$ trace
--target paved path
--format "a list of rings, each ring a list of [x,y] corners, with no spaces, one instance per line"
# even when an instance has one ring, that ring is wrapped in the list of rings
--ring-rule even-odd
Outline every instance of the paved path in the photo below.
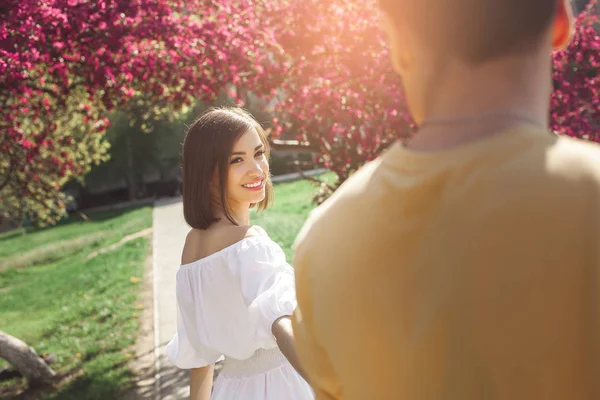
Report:
[[[182,247],[189,228],[185,222],[183,216],[182,204],[179,198],[158,199],[155,203],[153,213],[153,255],[154,271],[155,342],[157,379],[156,384],[157,400],[170,400],[189,399],[189,386],[188,371],[180,370],[172,365],[165,355],[165,347],[176,331],[176,307],[175,280],[176,272],[180,264]]]
[[[272,183],[287,182],[302,179],[302,176],[311,177],[315,176],[320,175],[327,172],[327,169],[315,169],[313,170],[305,171],[301,173],[295,172],[297,173],[293,173],[282,175],[272,177]]]

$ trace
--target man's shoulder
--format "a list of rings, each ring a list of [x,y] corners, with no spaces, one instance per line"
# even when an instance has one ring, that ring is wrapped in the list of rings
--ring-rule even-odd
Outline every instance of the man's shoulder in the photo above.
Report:
[[[500,198],[505,199],[503,208],[514,209],[524,205],[522,199],[528,197],[536,201],[560,203],[568,207],[600,201],[600,145],[587,141],[561,136],[541,135],[539,140],[532,138],[520,141],[522,148],[508,147],[491,157],[480,158],[485,162],[468,165],[467,172],[448,189],[456,193],[460,202],[468,203],[473,200],[470,196],[474,193],[485,193],[482,199],[496,203]],[[351,242],[363,227],[386,210],[378,210],[379,200],[389,195],[389,177],[400,178],[399,174],[386,168],[385,155],[365,165],[336,190],[331,197],[311,213],[294,244],[295,254],[306,255],[309,248],[311,255],[325,254],[339,243]]]
[[[589,175],[598,178],[600,171],[600,144],[575,138],[565,137],[559,137],[554,144],[548,149],[547,156],[547,165],[550,172],[571,173],[575,175]]]
[[[312,218],[317,218],[320,214],[328,211],[334,208],[357,207],[356,201],[364,199],[363,195],[368,191],[369,186],[373,184],[373,180],[376,176],[381,166],[382,159],[379,158],[366,164],[360,168],[344,182],[338,188],[321,206],[314,210]]]
[[[349,178],[323,203],[311,212],[296,239],[294,246],[295,253],[301,252],[304,247],[312,247],[316,243],[322,243],[325,247],[342,238],[336,237],[336,232],[348,232],[352,227],[363,209],[373,203],[372,187],[377,184],[377,175],[381,165],[381,157],[366,164],[358,170]]]
[[[542,230],[544,235],[554,235],[571,228],[584,232],[596,229],[600,223],[597,216],[600,212],[600,145],[588,141],[562,136],[558,136],[524,142],[522,150],[514,147],[504,149],[500,156],[490,156],[491,161],[478,164],[462,177],[453,190],[452,200],[443,204],[443,212],[455,221],[454,216],[468,215],[471,222],[479,229],[486,224],[493,226],[506,226],[519,227],[515,235],[525,235]]]
[[[492,172],[492,175],[503,174],[515,184],[521,184],[521,189],[534,188],[545,185],[551,191],[560,191],[568,188],[575,190],[579,187],[600,186],[600,145],[589,141],[563,136],[558,136],[537,146],[532,146],[507,160],[505,165]]]

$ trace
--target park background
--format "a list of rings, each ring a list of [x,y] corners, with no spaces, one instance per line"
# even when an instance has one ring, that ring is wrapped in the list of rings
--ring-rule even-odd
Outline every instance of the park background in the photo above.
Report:
[[[416,128],[406,110],[401,85],[390,64],[388,48],[379,26],[376,1],[308,0],[195,0],[183,2],[168,0],[5,0],[0,6],[0,376],[0,399],[185,399],[185,377],[161,364],[157,329],[172,323],[156,314],[172,305],[165,291],[170,291],[168,275],[177,267],[179,237],[186,227],[180,218],[180,150],[186,127],[204,110],[212,106],[240,106],[252,112],[270,135],[276,202],[272,210],[251,216],[282,246],[291,262],[291,244],[311,209],[323,201],[360,166],[373,159],[398,138],[410,137]],[[566,50],[552,54],[554,89],[551,100],[551,127],[557,133],[600,143],[600,5],[597,0],[571,1],[578,19],[574,39]]]

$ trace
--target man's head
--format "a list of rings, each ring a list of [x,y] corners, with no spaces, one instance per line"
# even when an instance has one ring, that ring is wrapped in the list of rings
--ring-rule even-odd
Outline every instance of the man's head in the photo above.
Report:
[[[468,68],[476,68],[481,65],[510,58],[549,57],[550,50],[564,47],[569,41],[572,29],[571,7],[569,0],[379,0],[384,19],[384,25],[390,39],[394,67],[402,76],[410,105],[414,112],[421,113],[431,90],[432,76],[440,75],[451,64],[460,64]]]

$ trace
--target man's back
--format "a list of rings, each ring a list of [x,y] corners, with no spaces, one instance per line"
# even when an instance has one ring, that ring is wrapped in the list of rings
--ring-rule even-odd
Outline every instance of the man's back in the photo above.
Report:
[[[600,399],[600,147],[553,135],[537,129],[524,127],[501,133],[454,149],[422,154],[395,145],[381,158],[360,170],[314,213],[298,238],[295,259],[299,304],[295,326],[299,351],[320,399],[447,399]]]

